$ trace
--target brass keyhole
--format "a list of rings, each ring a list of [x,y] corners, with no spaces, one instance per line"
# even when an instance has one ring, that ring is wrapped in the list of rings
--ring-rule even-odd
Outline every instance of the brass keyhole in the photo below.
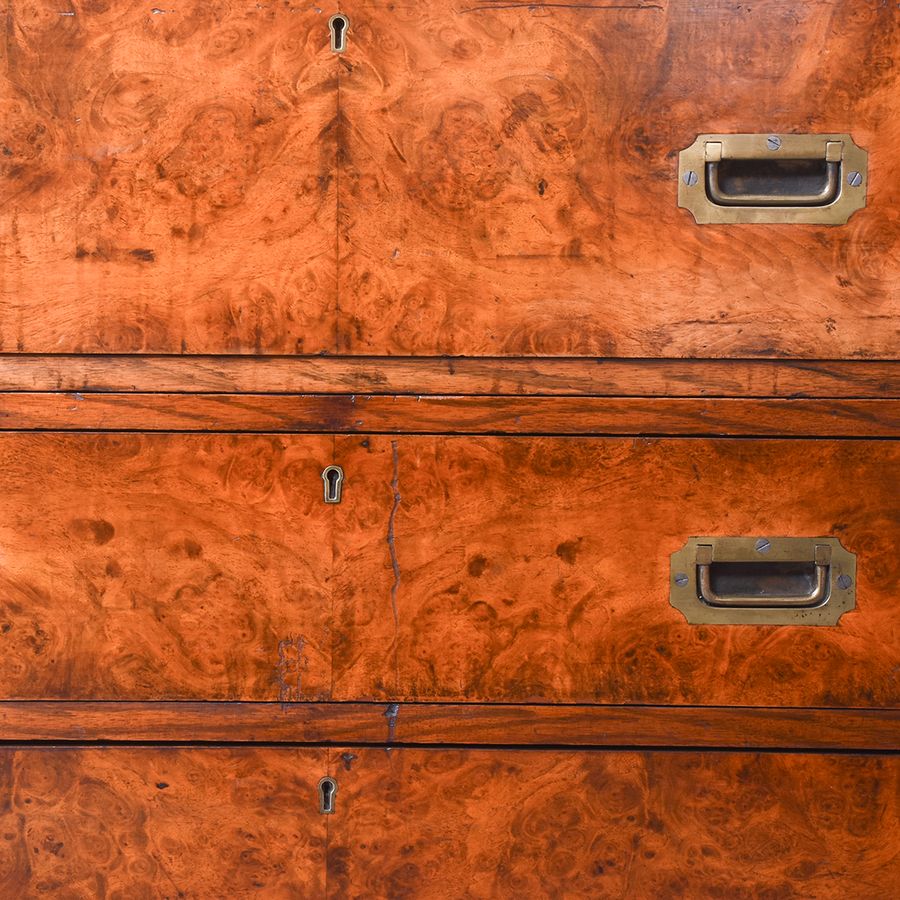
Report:
[[[322,473],[322,477],[324,484],[324,502],[333,504],[340,503],[341,499],[344,474],[340,466],[332,465],[325,468]]]
[[[318,785],[319,799],[319,810],[321,814],[333,814],[335,811],[335,797],[337,790],[337,784],[334,778],[327,776],[321,779]]]
[[[344,51],[346,47],[346,34],[349,28],[349,20],[342,14],[336,14],[330,18],[328,24],[331,34],[331,48],[332,52],[340,53]]]

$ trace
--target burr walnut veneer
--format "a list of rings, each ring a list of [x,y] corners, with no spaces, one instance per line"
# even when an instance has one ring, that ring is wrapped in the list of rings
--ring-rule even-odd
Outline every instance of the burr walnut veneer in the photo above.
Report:
[[[345,0],[333,5],[185,0],[159,7],[130,0],[7,0],[0,78],[0,898],[816,898],[894,900],[900,887],[900,8],[880,0],[589,0],[583,3]],[[752,538],[762,556],[782,537],[838,541],[856,566],[827,582],[856,600],[835,624],[691,624],[669,596],[689,575],[670,569],[671,555],[699,536]],[[865,172],[839,171],[858,209],[845,224],[699,224],[679,203],[679,154],[701,135],[758,134],[767,179],[816,168],[782,156],[805,135],[848,135],[866,156]],[[684,172],[681,189],[707,190],[704,172]],[[760,177],[737,165],[730,189]]]
[[[879,0],[646,0],[533,3],[492,0],[344,0],[333,8],[275,2],[187,0],[157,9],[137,0],[75,0],[68,11],[52,3],[9,0],[0,99],[2,106],[2,350],[35,353],[202,353],[526,356],[898,358],[900,256],[900,102],[895,63],[900,47],[897,5]],[[701,227],[677,203],[677,155],[702,133],[848,133],[870,156],[865,208],[844,225]],[[344,53],[331,52],[327,19],[339,10],[350,20]]]

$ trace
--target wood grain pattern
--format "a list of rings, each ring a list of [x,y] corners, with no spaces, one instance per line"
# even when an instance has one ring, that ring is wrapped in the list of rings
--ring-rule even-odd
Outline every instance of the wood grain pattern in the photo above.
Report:
[[[896,555],[898,443],[870,441],[706,440],[227,435],[7,434],[0,437],[0,611],[0,697],[7,699],[164,700],[408,700],[635,703],[754,706],[895,707],[900,699],[898,634],[891,619],[900,570]],[[701,628],[688,625],[668,603],[668,556],[692,534],[837,535],[859,558],[859,606],[836,627]],[[343,502],[335,507],[322,503],[321,468],[334,460],[346,473]]]
[[[44,356],[0,354],[0,391],[291,393],[323,393],[519,395],[689,396],[860,398],[880,399],[900,398],[900,363],[866,361],[548,359],[528,359],[284,357]]]
[[[326,696],[330,688],[330,510],[322,501],[321,468],[331,460],[332,439],[240,436],[92,435],[0,436],[0,695],[4,698],[293,700]]]
[[[384,744],[391,747],[421,745],[600,747],[685,747],[900,751],[900,710],[847,710],[699,707],[477,704],[304,702],[112,702],[16,701],[0,703],[0,731],[5,741],[259,742]]]
[[[546,897],[587,898],[796,898],[882,900],[900,893],[900,761],[898,757],[825,756],[730,753],[583,753],[464,751],[354,749],[343,754],[332,750],[341,800],[329,826],[328,889],[332,897],[501,898]]]
[[[780,400],[665,398],[578,398],[556,397],[526,398],[323,395],[309,396],[74,393],[70,394],[0,393],[0,430],[103,430],[326,433],[604,435],[719,435],[774,436],[785,435],[862,438],[890,438],[900,436],[900,400]]]
[[[136,0],[59,4],[12,0],[7,7],[0,104],[5,124],[0,165],[0,350],[39,352],[316,352],[334,347],[335,269],[335,172],[337,95],[324,11],[278,4],[190,0],[160,9]]]
[[[894,622],[900,563],[895,550],[900,519],[900,446],[895,442],[829,441],[337,436],[334,457],[348,475],[344,499],[336,509],[334,685],[333,699],[633,703],[707,705],[890,708],[900,704],[900,634]],[[835,536],[858,557],[858,606],[835,627],[769,626],[693,627],[668,603],[669,557],[692,535]]]
[[[325,751],[310,749],[222,748],[211,749],[151,748],[66,749],[45,747],[0,749],[0,895],[12,898],[53,897],[120,900],[230,897],[317,898],[325,895],[326,818],[317,812],[316,785],[326,768]]]
[[[5,896],[128,897],[501,897],[562,896],[711,897],[806,896],[879,900],[900,891],[900,759],[896,756],[843,756],[728,753],[486,751],[341,748],[332,751],[277,748],[7,748],[0,750],[1,886]],[[330,817],[318,815],[314,783],[328,770],[338,781],[336,812]]]
[[[894,60],[900,52],[900,13],[893,3],[773,0],[605,4],[469,2],[424,3],[346,0],[352,31],[340,75],[342,128],[339,134],[339,353],[673,357],[779,356],[897,358],[900,350],[900,92]],[[844,226],[698,226],[676,203],[677,153],[703,132],[847,132],[870,153],[868,205]]]
[[[346,2],[352,37],[340,58],[328,50],[327,10],[224,0],[213,7],[194,0],[158,11],[134,0],[110,6],[79,0],[68,10],[16,0],[9,5],[0,101],[5,123],[0,180],[2,255],[0,350],[25,352],[406,354],[898,358],[899,169],[897,75],[890,62],[900,47],[900,17],[890,3],[766,0],[748,6],[731,0],[571,4]],[[676,151],[706,131],[846,131],[871,152],[869,205],[845,227],[698,227],[675,203]]]

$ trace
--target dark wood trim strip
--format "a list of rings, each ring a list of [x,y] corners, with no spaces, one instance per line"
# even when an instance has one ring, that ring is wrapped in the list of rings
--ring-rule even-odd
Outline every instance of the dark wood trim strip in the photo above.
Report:
[[[232,432],[433,434],[437,433],[535,435],[808,436],[887,438],[900,436],[900,400],[776,400],[683,398],[448,397],[297,395],[241,395],[0,393],[0,430],[110,430]]]
[[[63,391],[225,393],[325,393],[627,396],[885,398],[900,398],[900,361],[873,361],[642,359],[298,357],[54,355],[0,354],[0,391]]]
[[[808,709],[758,708],[414,703],[308,703],[204,702],[103,702],[9,701],[0,703],[0,737],[5,741],[76,741],[179,742],[204,741],[256,742],[503,745],[715,747],[825,750],[829,749],[900,750],[900,710]]]

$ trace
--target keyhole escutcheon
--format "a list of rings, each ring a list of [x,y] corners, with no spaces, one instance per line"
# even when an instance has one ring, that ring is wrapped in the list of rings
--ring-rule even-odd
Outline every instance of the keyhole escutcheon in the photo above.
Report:
[[[340,503],[342,492],[342,486],[344,478],[344,473],[341,467],[336,465],[330,465],[323,470],[322,477],[324,484],[324,502],[333,504]]]
[[[329,776],[321,778],[318,785],[319,801],[319,810],[321,814],[333,814],[335,811],[335,797],[337,790],[337,783],[335,779]]]
[[[346,35],[349,28],[349,21],[345,15],[341,14],[335,14],[329,19],[328,24],[331,36],[331,52],[340,53],[346,49]]]

